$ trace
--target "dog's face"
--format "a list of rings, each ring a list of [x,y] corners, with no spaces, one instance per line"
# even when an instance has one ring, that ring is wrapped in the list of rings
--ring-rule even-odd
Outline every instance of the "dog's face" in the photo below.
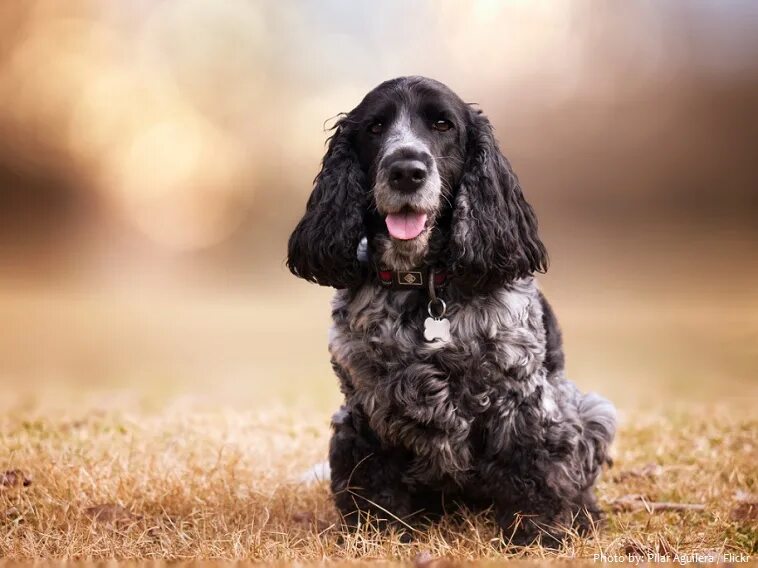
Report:
[[[430,236],[445,202],[449,202],[463,170],[469,107],[447,87],[435,81],[424,80],[406,84],[386,83],[371,91],[351,114],[350,119],[354,126],[352,141],[362,169],[366,172],[372,195],[370,226],[376,231],[374,245],[381,264],[393,268],[410,268],[422,263],[428,249]]]
[[[390,269],[407,269],[424,264],[446,267],[458,286],[483,291],[546,268],[546,252],[538,237],[536,219],[507,160],[500,153],[489,122],[482,113],[468,106],[444,84],[421,77],[405,77],[383,83],[367,94],[358,106],[338,121],[304,215],[290,238],[288,265],[293,273],[316,283],[340,288],[357,286],[367,279],[367,267],[358,262],[356,251],[361,238],[367,236],[374,260]]]

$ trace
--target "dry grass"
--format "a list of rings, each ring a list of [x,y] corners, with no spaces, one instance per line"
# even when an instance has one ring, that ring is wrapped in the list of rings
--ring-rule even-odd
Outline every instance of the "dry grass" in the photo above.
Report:
[[[746,412],[700,408],[683,412],[650,414],[622,427],[615,449],[616,465],[605,476],[598,491],[608,510],[623,505],[625,496],[640,495],[646,500],[705,505],[703,511],[610,512],[607,527],[591,539],[572,538],[561,551],[509,548],[486,515],[452,519],[418,535],[413,545],[401,544],[394,535],[380,535],[368,528],[355,536],[344,536],[337,528],[337,519],[325,484],[308,485],[297,482],[301,473],[324,458],[328,435],[327,416],[312,412],[274,411],[246,413],[199,411],[176,405],[158,416],[147,411],[84,411],[57,417],[27,409],[10,413],[0,419],[0,471],[19,470],[0,481],[0,558],[151,558],[172,559],[205,558],[304,561],[363,559],[411,559],[421,552],[457,560],[481,560],[512,557],[592,558],[594,554],[661,554],[719,552],[756,553],[758,547],[756,434],[758,422]]]
[[[556,300],[566,337],[570,374],[583,390],[599,390],[622,410],[622,426],[614,449],[617,465],[605,475],[598,492],[609,515],[607,527],[590,539],[571,538],[562,551],[508,548],[487,516],[450,519],[417,536],[410,546],[370,530],[342,538],[326,485],[299,484],[300,474],[325,458],[329,415],[340,399],[326,349],[329,291],[317,289],[308,295],[293,287],[282,292],[247,295],[123,295],[0,289],[0,469],[0,558],[73,558],[238,559],[297,561],[388,559],[411,559],[421,552],[452,559],[489,560],[510,557],[592,558],[596,554],[745,553],[755,554],[758,546],[758,468],[755,371],[758,367],[758,322],[755,296],[705,295],[694,299],[671,294],[655,304],[653,295],[616,299],[565,293]],[[702,505],[702,510],[647,512],[651,502]],[[202,396],[203,404],[176,401],[181,396]],[[662,408],[663,401],[679,401],[682,409]]]

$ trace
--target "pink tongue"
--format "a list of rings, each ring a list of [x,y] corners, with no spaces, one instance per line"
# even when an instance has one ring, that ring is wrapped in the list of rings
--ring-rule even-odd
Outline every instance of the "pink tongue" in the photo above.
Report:
[[[392,237],[403,240],[408,240],[417,237],[424,229],[427,217],[426,213],[408,212],[403,213],[396,213],[387,215],[385,221],[389,232]]]

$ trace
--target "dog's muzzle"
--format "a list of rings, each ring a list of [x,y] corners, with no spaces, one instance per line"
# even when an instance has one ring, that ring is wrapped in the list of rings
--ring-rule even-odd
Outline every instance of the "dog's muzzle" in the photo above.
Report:
[[[380,161],[377,173],[374,196],[379,211],[384,214],[388,232],[391,237],[400,240],[412,240],[422,234],[427,227],[428,217],[433,215],[437,209],[440,189],[440,180],[434,159],[425,146],[420,144],[407,144],[390,150]]]

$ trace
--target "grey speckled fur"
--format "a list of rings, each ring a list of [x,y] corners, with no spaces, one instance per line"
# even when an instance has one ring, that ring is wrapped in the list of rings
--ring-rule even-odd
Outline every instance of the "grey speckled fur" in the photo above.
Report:
[[[538,236],[536,219],[507,160],[501,155],[488,120],[440,83],[412,76],[382,83],[338,123],[304,216],[290,238],[288,265],[296,276],[335,288],[329,348],[345,401],[334,417],[329,459],[334,500],[347,525],[355,527],[367,513],[384,522],[414,523],[448,513],[461,506],[475,510],[490,508],[505,534],[515,543],[528,543],[539,537],[545,544],[557,544],[571,525],[585,531],[601,516],[592,491],[615,433],[615,408],[596,394],[582,394],[565,376],[561,333],[553,311],[531,275],[547,267],[547,254]],[[426,290],[390,291],[381,286],[371,268],[355,257],[360,242],[362,255],[398,271],[422,264],[447,271],[449,281],[440,293],[448,306],[451,341],[426,342],[422,334],[429,298]],[[405,207],[426,212],[430,221],[419,236],[409,240],[389,238],[383,217]],[[432,165],[428,182],[411,192],[388,186],[387,169],[394,159]],[[450,126],[440,130],[429,126],[429,116],[443,116]]]
[[[546,461],[545,488],[571,504],[557,515],[539,519],[542,530],[551,535],[559,525],[571,526],[573,516],[599,513],[589,492],[607,458],[607,450],[615,432],[615,412],[611,403],[594,394],[583,395],[565,378],[562,365],[548,372],[544,300],[531,277],[481,297],[465,297],[450,289],[447,294],[452,341],[427,343],[421,339],[425,305],[420,305],[414,292],[389,292],[376,284],[337,292],[333,301],[333,323],[329,346],[345,398],[345,406],[334,416],[335,431],[352,430],[355,416],[376,434],[378,448],[399,448],[406,457],[398,474],[397,485],[410,493],[422,487],[425,494],[432,489],[460,496],[461,503],[472,506],[466,495],[475,495],[474,504],[491,505],[487,495],[480,495],[487,469],[532,449]],[[340,479],[339,464],[332,464],[336,492],[360,493],[360,489],[348,490],[350,478]],[[391,503],[384,504],[398,517],[413,513],[412,507],[392,510]],[[526,515],[538,514],[519,498],[518,511]],[[350,471],[356,482],[360,471]],[[528,540],[537,533],[527,532]]]

